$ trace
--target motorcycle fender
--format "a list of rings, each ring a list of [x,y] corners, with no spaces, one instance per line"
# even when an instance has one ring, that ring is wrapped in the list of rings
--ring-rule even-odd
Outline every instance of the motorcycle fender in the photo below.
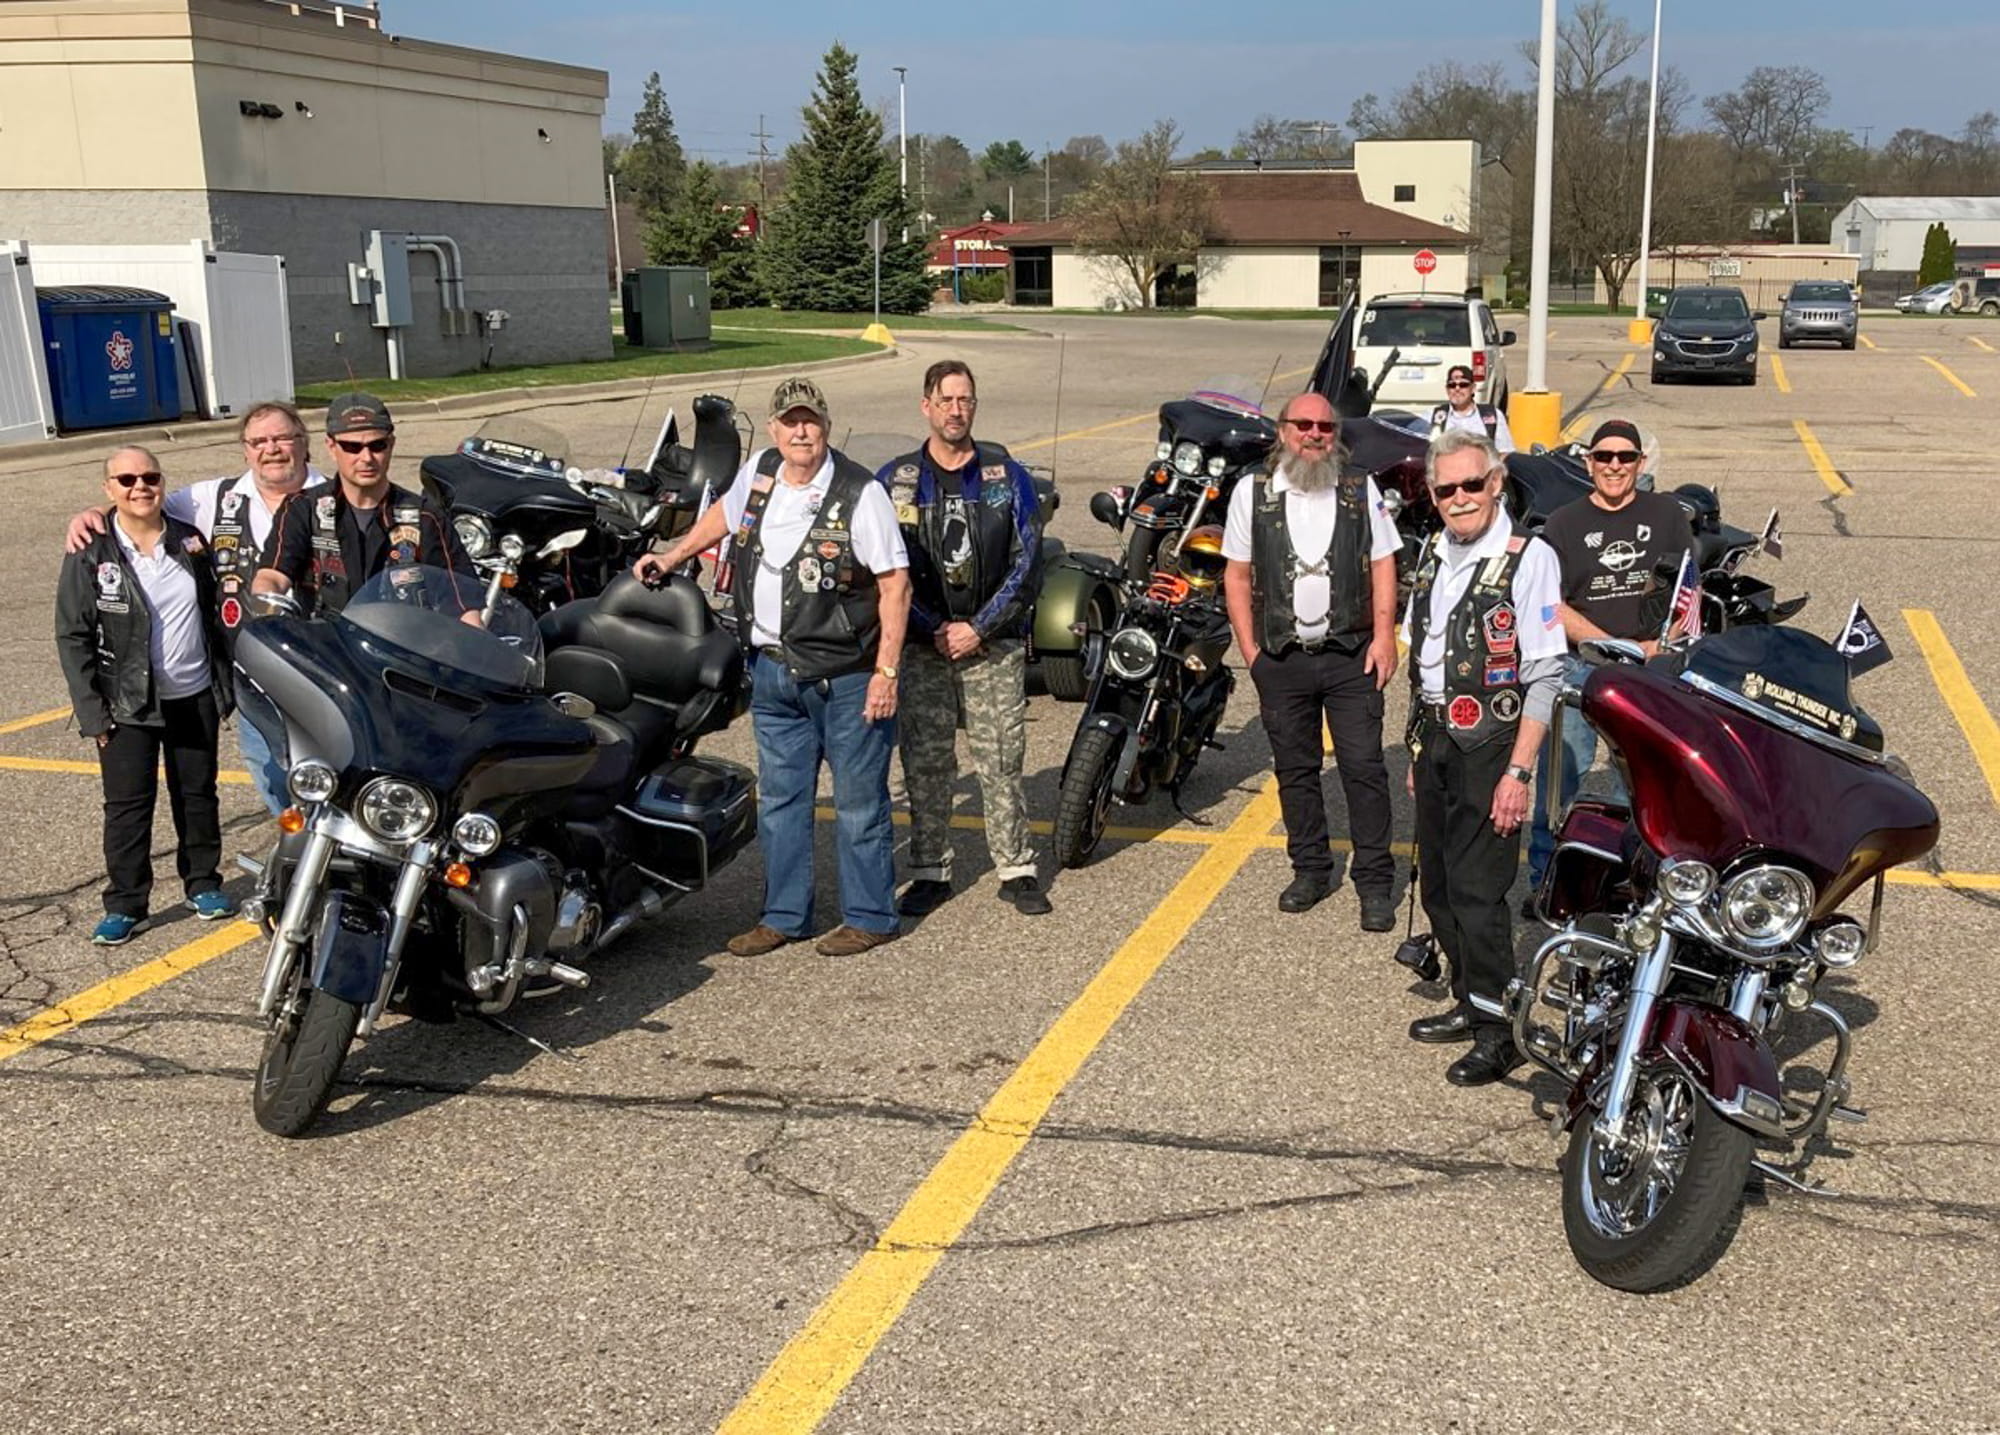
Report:
[[[382,906],[357,893],[335,891],[326,893],[312,947],[310,985],[314,989],[364,1007],[375,1000],[388,957],[389,914]]]
[[[1110,587],[1107,577],[1078,561],[1081,555],[1067,553],[1046,568],[1033,614],[1033,650],[1039,655],[1077,653],[1084,641],[1071,631],[1071,625],[1088,622],[1093,598]],[[1115,612],[1117,606],[1114,594],[1106,606]]]
[[[1666,1000],[1657,1005],[1652,1033],[1640,1054],[1641,1062],[1663,1055],[1690,1077],[1720,1116],[1759,1135],[1784,1138],[1780,1073],[1770,1048],[1758,1034],[1729,1011],[1711,1005],[1682,1000]],[[1568,1095],[1563,1124],[1567,1128],[1588,1108],[1608,1063],[1608,1053],[1582,1074]]]
[[[1077,746],[1084,734],[1091,731],[1103,731],[1111,734],[1121,745],[1119,768],[1124,767],[1126,754],[1134,745],[1130,725],[1126,719],[1114,713],[1090,712],[1080,721],[1069,753],[1066,757],[1062,776],[1066,779],[1074,759]]]

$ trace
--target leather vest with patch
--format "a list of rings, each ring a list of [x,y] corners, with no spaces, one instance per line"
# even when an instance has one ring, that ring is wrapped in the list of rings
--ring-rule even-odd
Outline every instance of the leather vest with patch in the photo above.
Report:
[[[1510,537],[1505,552],[1482,560],[1467,591],[1447,617],[1442,665],[1445,715],[1443,729],[1461,749],[1470,750],[1501,737],[1511,737],[1522,715],[1525,694],[1520,680],[1519,617],[1512,598],[1512,582],[1529,539],[1517,533]],[[1421,701],[1420,661],[1430,622],[1431,598],[1446,538],[1441,532],[1428,544],[1412,585],[1410,672],[1414,697]]]
[[[945,493],[946,478],[937,471],[926,446],[890,461],[888,490],[906,543],[915,605],[945,621],[970,621],[980,615],[1013,575],[1013,545],[1017,528],[1011,454],[1000,444],[975,439],[974,496]],[[1027,601],[1017,602],[985,636],[990,639],[1019,637],[1040,579],[1038,543],[1027,582],[1021,585]],[[966,552],[955,571],[944,562],[946,498],[965,497]],[[930,635],[913,622],[906,642],[929,646]],[[950,476],[963,482],[964,469]]]
[[[1253,624],[1261,646],[1276,655],[1298,640],[1294,598],[1297,580],[1301,575],[1328,576],[1330,588],[1327,639],[1350,651],[1363,645],[1372,630],[1372,574],[1369,553],[1371,532],[1364,479],[1342,479],[1337,486],[1339,510],[1328,551],[1309,561],[1296,551],[1288,525],[1285,493],[1275,491],[1269,470],[1259,467],[1243,474],[1238,482],[1253,482],[1251,591]]]
[[[209,539],[220,604],[220,617],[225,633],[232,637],[246,616],[245,596],[261,560],[250,526],[251,504],[261,501],[254,492],[246,490],[239,479],[227,485],[217,494],[217,505]]]
[[[746,507],[732,541],[732,586],[740,640],[747,646],[754,630],[756,575],[761,566],[781,579],[781,613],[777,622],[765,626],[777,629],[786,667],[796,681],[814,681],[874,667],[881,633],[877,577],[854,552],[852,525],[855,508],[875,476],[838,452],[833,454],[834,472],[821,504],[797,550],[772,562],[764,547],[762,519],[775,486],[783,455],[768,448],[759,460]]]
[[[1491,441],[1496,439],[1498,426],[1497,408],[1493,405],[1481,403],[1474,407],[1483,425],[1487,438]],[[1444,432],[1452,412],[1448,404],[1435,407],[1431,417],[1431,436],[1434,440]]]
[[[338,533],[338,514],[343,502],[336,485],[329,485],[326,492],[304,495],[312,500],[311,533],[313,585],[316,596],[315,613],[326,617],[343,610],[356,588],[375,575],[361,574],[358,584],[347,571]],[[414,565],[422,562],[421,528],[423,512],[418,496],[391,484],[384,501],[390,524],[384,566]]]

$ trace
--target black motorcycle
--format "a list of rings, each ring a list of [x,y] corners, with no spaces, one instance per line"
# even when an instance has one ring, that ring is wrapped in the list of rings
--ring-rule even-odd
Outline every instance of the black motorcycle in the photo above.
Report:
[[[1162,562],[1172,564],[1177,536],[1207,522],[1220,521],[1239,474],[1267,458],[1277,441],[1277,426],[1247,394],[1250,386],[1238,377],[1211,380],[1184,398],[1165,402],[1159,408],[1159,433],[1155,458],[1136,486],[1119,485],[1093,499],[1092,513],[1126,536],[1122,570],[1127,580],[1144,583]],[[1099,504],[1102,497],[1110,498],[1109,508]]]
[[[1210,746],[1234,688],[1234,676],[1223,660],[1232,637],[1219,592],[1221,528],[1208,524],[1187,534],[1175,568],[1125,582],[1125,603],[1103,648],[1062,773],[1054,835],[1055,857],[1064,868],[1084,863],[1102,840],[1112,802],[1143,803],[1157,787],[1166,789],[1182,815],[1181,792],[1203,749]]]
[[[282,837],[265,862],[242,912],[270,935],[257,1009],[268,1026],[251,1093],[257,1123],[277,1135],[298,1136],[323,1111],[352,1038],[372,1034],[387,1010],[447,1020],[460,1008],[492,1019],[526,996],[590,984],[580,963],[706,882],[754,836],[755,778],[743,765],[692,755],[697,738],[724,725],[743,707],[742,657],[733,639],[718,630],[698,589],[681,579],[656,592],[621,576],[599,598],[560,607],[540,624],[500,586],[432,567],[394,567],[368,582],[334,619],[264,616],[242,630],[234,655],[239,674],[281,713],[289,745],[291,808],[280,817]]]

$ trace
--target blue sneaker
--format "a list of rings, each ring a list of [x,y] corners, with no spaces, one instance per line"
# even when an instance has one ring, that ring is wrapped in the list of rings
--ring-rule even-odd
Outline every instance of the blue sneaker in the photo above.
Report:
[[[186,904],[200,920],[209,921],[220,920],[236,914],[236,904],[218,889],[200,893],[188,898]]]
[[[122,913],[108,913],[97,925],[92,934],[92,942],[97,945],[116,946],[128,942],[143,919]]]

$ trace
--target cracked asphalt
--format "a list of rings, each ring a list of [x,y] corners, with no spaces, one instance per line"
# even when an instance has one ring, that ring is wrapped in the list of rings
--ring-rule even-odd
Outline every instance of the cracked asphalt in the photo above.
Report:
[[[1754,390],[1647,386],[1644,356],[1591,402],[1657,433],[1667,478],[1710,481],[1742,527],[1783,509],[1787,559],[1756,569],[1814,597],[1800,622],[1831,635],[1861,597],[1898,656],[1858,689],[1946,818],[1935,862],[1889,887],[1882,948],[1824,990],[1855,1026],[1854,1101],[1869,1112],[1810,1167],[1840,1198],[1756,1189],[1730,1252],[1695,1285],[1644,1300],[1598,1288],[1572,1263],[1561,1233],[1548,1077],[1459,1092],[1441,1080],[1451,1052],[1409,1044],[1402,1030],[1439,999],[1388,959],[1395,940],[1363,936],[1347,889],[1304,918],[1278,914],[1282,845],[1256,845],[1102,1039],[946,1250],[891,1240],[900,1211],[962,1137],[1015,1135],[981,1116],[1052,1025],[1260,792],[1269,758],[1245,684],[1188,797],[1213,826],[1180,823],[1164,801],[1114,819],[1173,839],[1116,842],[1053,885],[1054,916],[1028,920],[1002,905],[977,831],[958,834],[959,896],[894,943],[847,962],[795,948],[739,960],[721,945],[758,916],[756,853],[595,963],[596,985],[509,1013],[510,1025],[390,1026],[351,1053],[334,1107],[308,1140],[277,1142],[249,1119],[257,950],[235,949],[0,1062],[0,1406],[21,1429],[68,1432],[716,1430],[868,1252],[940,1257],[898,1316],[872,1335],[818,1427],[829,1432],[1184,1432],[2000,1429],[1994,1290],[2000,1289],[2000,1039],[1980,1000],[2000,921],[2000,771],[1983,768],[1902,612],[1932,612],[1977,696],[2000,695],[1985,579],[1995,553],[1985,471],[1958,456],[1987,429],[2000,368],[1976,320],[1864,320],[1877,349],[1786,352]],[[837,433],[915,432],[923,365],[961,354],[982,378],[980,432],[1058,470],[1064,539],[1108,550],[1085,501],[1151,455],[1154,407],[1214,375],[1304,371],[1324,332],[1314,324],[1043,316],[1026,335],[915,334],[896,357],[823,374]],[[30,1019],[213,930],[171,919],[112,952],[88,946],[102,876],[94,776],[19,765],[87,759],[76,734],[57,721],[0,735],[0,1029]],[[96,496],[96,448],[0,467],[15,518],[0,534],[0,725],[64,703],[48,627],[61,522]],[[570,434],[576,461],[615,464],[629,437],[729,374],[636,398],[544,400],[533,416]],[[1574,408],[1626,354],[1622,320],[1557,318],[1550,379]],[[1046,820],[1076,712],[1038,695],[1030,705],[1029,804]],[[402,413],[399,469],[456,443],[479,418]],[[240,468],[234,443],[186,442],[161,453],[174,482]],[[247,787],[223,788],[231,851],[254,849],[264,829]],[[1833,494],[1800,444],[1802,419],[1848,490]],[[833,911],[831,837],[821,832],[822,910]],[[1983,397],[1968,401],[1920,359],[1936,357]],[[738,397],[757,412],[775,376],[749,375]],[[747,724],[709,746],[748,759]],[[1050,445],[1060,366],[1063,441]],[[1400,675],[1386,731],[1401,734]]]

